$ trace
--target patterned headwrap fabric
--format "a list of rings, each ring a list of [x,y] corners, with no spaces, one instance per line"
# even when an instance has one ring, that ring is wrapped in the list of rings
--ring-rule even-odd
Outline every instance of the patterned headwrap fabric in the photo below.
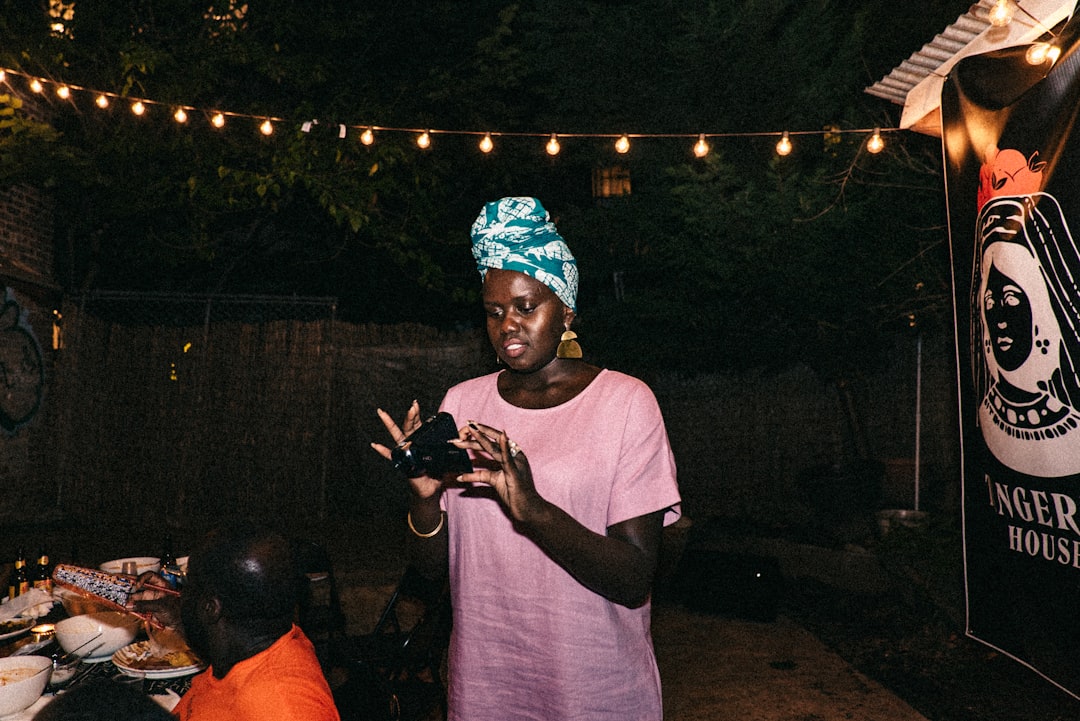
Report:
[[[548,213],[537,199],[528,197],[507,197],[486,204],[472,226],[472,252],[477,261],[481,277],[485,276],[488,268],[512,270],[526,274],[549,287],[563,303],[576,312],[576,299],[578,287],[578,272],[576,262],[569,248],[550,220]]]

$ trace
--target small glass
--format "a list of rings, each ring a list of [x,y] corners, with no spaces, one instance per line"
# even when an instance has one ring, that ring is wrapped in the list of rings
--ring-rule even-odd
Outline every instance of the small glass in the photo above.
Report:
[[[81,661],[77,656],[70,656],[66,658],[64,656],[54,655],[52,659],[53,668],[47,686],[49,690],[54,692],[64,688],[70,683],[76,675],[80,665]]]

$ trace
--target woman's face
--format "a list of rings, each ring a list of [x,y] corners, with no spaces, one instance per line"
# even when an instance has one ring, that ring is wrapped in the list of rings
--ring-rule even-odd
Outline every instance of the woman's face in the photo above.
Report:
[[[1023,289],[1010,278],[999,271],[996,265],[991,265],[987,278],[983,302],[984,316],[995,360],[1004,371],[1015,371],[1025,362],[1032,350],[1032,309],[1028,296]]]
[[[532,372],[543,368],[553,360],[562,334],[568,328],[574,313],[545,285],[525,274],[510,270],[488,269],[483,286],[483,303],[487,319],[488,336],[499,358],[511,371]]]

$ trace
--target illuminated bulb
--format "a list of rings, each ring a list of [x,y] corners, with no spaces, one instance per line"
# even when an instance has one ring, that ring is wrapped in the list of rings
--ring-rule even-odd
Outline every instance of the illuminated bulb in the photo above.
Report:
[[[373,132],[371,128],[366,128],[363,132],[360,137],[360,142],[366,146],[372,145],[374,141],[374,136]]]
[[[260,126],[259,129],[262,134],[266,136],[270,135],[274,132],[274,128],[270,120],[266,119]]]
[[[555,156],[560,152],[561,148],[556,135],[553,133],[550,138],[545,147],[547,153],[551,156]]]
[[[40,81],[35,78],[30,83],[29,87],[32,92],[36,93],[40,93],[43,91],[43,87]]]
[[[135,101],[131,107],[131,112],[137,116],[141,116],[145,113],[146,109],[145,105],[140,101]]]
[[[62,85],[57,88],[56,93],[59,98],[67,100],[70,97],[71,93],[70,89],[66,85]]]
[[[211,119],[211,123],[214,127],[218,128],[222,128],[225,124],[225,118],[222,113],[218,112],[213,115]]]
[[[486,154],[492,151],[493,147],[493,141],[491,137],[490,133],[486,133],[479,143],[479,148],[482,152]]]
[[[790,140],[788,132],[784,130],[782,137],[778,142],[776,146],[776,152],[781,156],[786,156],[792,152],[792,144]]]
[[[103,94],[101,94],[96,97],[95,103],[99,108],[104,109],[108,108],[109,104],[109,98]]]
[[[431,143],[431,138],[429,132],[425,131],[418,136],[416,142],[419,148],[426,149],[430,147]]]
[[[616,152],[620,154],[624,154],[628,152],[630,148],[630,142],[628,137],[625,133],[617,140],[615,144],[615,148]]]
[[[175,112],[173,116],[176,122],[181,123],[185,123],[188,119],[187,113],[184,108],[180,107]]]
[[[0,69],[0,82],[5,82],[6,80],[6,71]]]
[[[1013,16],[1013,12],[1009,5],[1009,0],[996,0],[995,4],[988,14],[988,19],[991,25],[995,27],[1003,27],[1007,25],[1011,22]]]
[[[693,148],[693,152],[696,157],[700,158],[704,157],[709,153],[710,147],[705,138],[705,134],[700,134],[698,139]]]
[[[882,151],[884,147],[884,141],[880,134],[880,128],[875,128],[873,135],[867,140],[867,151],[872,154],[876,154]]]
[[[1061,49],[1049,43],[1043,42],[1038,42],[1031,45],[1028,49],[1025,55],[1025,59],[1030,65],[1035,66],[1042,65],[1048,61],[1054,63],[1060,55]]]

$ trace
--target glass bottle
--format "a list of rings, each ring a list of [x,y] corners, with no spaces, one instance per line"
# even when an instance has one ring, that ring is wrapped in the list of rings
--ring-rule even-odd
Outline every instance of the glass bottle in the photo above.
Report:
[[[31,584],[33,588],[40,589],[48,592],[52,591],[51,567],[48,555],[44,548],[40,548],[35,566],[31,575]]]
[[[20,548],[15,561],[14,569],[9,583],[8,598],[12,599],[28,591],[30,587],[30,580],[26,568],[26,563],[24,551]]]
[[[178,587],[180,582],[180,572],[179,565],[173,553],[172,544],[172,539],[171,535],[166,535],[162,553],[160,559],[160,568],[159,573],[162,578],[168,585],[174,589]]]

